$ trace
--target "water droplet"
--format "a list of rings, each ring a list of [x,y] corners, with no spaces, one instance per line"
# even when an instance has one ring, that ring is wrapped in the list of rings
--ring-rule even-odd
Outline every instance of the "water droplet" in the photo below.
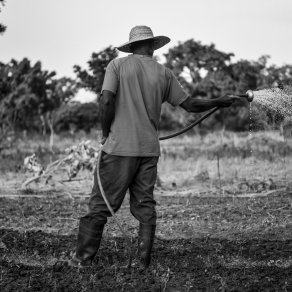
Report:
[[[252,103],[249,103],[249,116],[250,118],[249,129],[250,145],[250,154],[252,157],[252,148],[251,144],[252,136],[252,129],[253,131],[252,127],[253,123],[252,125]]]

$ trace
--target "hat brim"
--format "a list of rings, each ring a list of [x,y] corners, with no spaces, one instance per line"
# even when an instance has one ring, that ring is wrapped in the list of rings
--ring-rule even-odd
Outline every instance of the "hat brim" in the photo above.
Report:
[[[165,36],[157,36],[155,37],[150,37],[142,38],[138,40],[132,41],[130,41],[118,47],[116,47],[118,50],[126,53],[132,53],[132,51],[130,47],[130,45],[136,42],[139,42],[145,40],[153,39],[154,41],[154,50],[156,50],[162,47],[168,43],[170,42],[170,38],[169,38]]]

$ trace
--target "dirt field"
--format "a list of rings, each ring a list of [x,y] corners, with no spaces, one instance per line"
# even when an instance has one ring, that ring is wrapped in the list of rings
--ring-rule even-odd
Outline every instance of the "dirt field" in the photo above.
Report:
[[[34,142],[21,144],[1,154],[0,204],[0,291],[223,291],[292,291],[292,140],[286,140],[274,133],[261,133],[248,140],[246,136],[219,133],[200,138],[190,138],[176,139],[162,144],[163,152],[159,166],[159,181],[155,193],[157,202],[158,220],[151,269],[145,272],[136,267],[126,268],[128,257],[125,240],[111,217],[105,229],[99,255],[99,263],[88,269],[80,271],[66,266],[66,261],[75,247],[78,222],[78,217],[86,212],[86,204],[91,186],[91,174],[85,170],[79,174],[81,181],[69,182],[60,182],[63,178],[59,173],[48,186],[41,181],[31,184],[28,189],[20,190],[21,183],[31,175],[24,172],[19,161],[27,154],[36,151],[44,154],[41,158],[44,163],[48,160],[44,144]],[[135,259],[138,222],[131,216],[127,197],[117,216],[133,239],[133,254]],[[68,141],[57,144],[60,156]]]

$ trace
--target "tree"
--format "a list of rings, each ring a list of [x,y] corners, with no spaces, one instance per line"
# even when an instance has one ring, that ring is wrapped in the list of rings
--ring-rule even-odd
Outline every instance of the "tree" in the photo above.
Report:
[[[34,122],[41,119],[43,132],[45,132],[46,124],[46,119],[50,119],[52,111],[59,107],[62,103],[66,102],[73,96],[76,89],[76,83],[72,80],[68,78],[54,79],[56,73],[42,70],[41,63],[37,61],[33,66],[26,57],[21,61],[11,60],[8,64],[0,63],[0,119],[2,128],[4,127],[16,130],[29,129],[40,129],[39,123]],[[51,122],[47,121],[49,126]]]
[[[101,91],[104,78],[105,72],[107,66],[110,61],[117,57],[117,53],[115,49],[111,46],[110,46],[105,49],[97,53],[92,53],[91,58],[88,62],[89,70],[83,69],[77,65],[74,66],[74,72],[76,73],[80,87],[88,89],[94,92],[98,95]]]
[[[47,85],[46,94],[46,100],[40,105],[39,110],[40,117],[42,122],[43,130],[43,134],[46,134],[47,127],[49,127],[51,134],[54,132],[53,121],[53,115],[54,111],[58,109],[61,105],[69,102],[76,93],[78,88],[77,84],[72,79],[65,77],[51,80]]]
[[[6,28],[6,26],[0,23],[0,34],[3,34],[5,32]],[[0,0],[0,13],[1,11],[1,6],[4,6],[5,2],[4,0]]]
[[[166,55],[165,53],[166,61],[165,66],[169,67],[174,73],[179,80],[186,91],[189,95],[199,98],[215,98],[221,96],[231,82],[231,78],[227,78],[227,69],[231,61],[232,53],[225,53],[216,49],[215,44],[207,45],[203,45],[201,42],[190,39],[170,49]],[[191,122],[201,114],[185,114],[183,124],[187,124],[190,120]],[[170,111],[181,116],[179,111],[168,106],[163,109],[163,113],[167,113]],[[217,114],[208,119],[209,124],[212,119],[217,124]]]
[[[92,128],[97,126],[99,122],[98,107],[98,102],[96,103],[88,103],[80,104],[82,103],[63,104],[54,115],[55,117],[54,122],[54,126],[57,132],[64,131],[68,131],[74,132],[77,130],[85,130],[87,133]],[[97,53],[93,52],[89,61],[87,62],[89,69],[83,69],[77,65],[74,66],[74,71],[77,76],[78,87],[84,88],[96,93],[98,97],[101,91],[105,73],[108,63],[119,55],[111,45],[105,49]]]
[[[229,64],[233,55],[232,53],[225,53],[216,49],[214,44],[206,45],[201,44],[201,42],[190,39],[183,43],[180,43],[176,46],[170,49],[166,55],[165,53],[166,61],[165,65],[170,68],[183,84],[191,96],[208,96],[212,91],[217,92],[216,88],[217,84],[211,82],[207,82],[211,88],[207,91],[201,85],[202,80],[204,80],[206,75],[214,76],[220,74]],[[189,82],[183,77],[183,73],[187,74],[190,80]]]
[[[77,102],[75,103],[64,104],[53,114],[55,115],[54,122],[54,127],[56,130],[56,132],[69,131],[73,134],[78,130],[83,130],[88,134],[92,128],[97,127],[99,120],[98,107],[97,103],[81,103]]]

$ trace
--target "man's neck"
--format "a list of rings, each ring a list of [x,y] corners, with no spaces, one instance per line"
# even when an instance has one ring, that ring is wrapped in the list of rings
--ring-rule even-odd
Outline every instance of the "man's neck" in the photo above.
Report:
[[[133,54],[141,55],[145,56],[149,56],[153,57],[153,52],[151,52],[151,51],[147,49],[144,49],[140,48],[142,49],[138,49],[134,51],[133,50]]]

